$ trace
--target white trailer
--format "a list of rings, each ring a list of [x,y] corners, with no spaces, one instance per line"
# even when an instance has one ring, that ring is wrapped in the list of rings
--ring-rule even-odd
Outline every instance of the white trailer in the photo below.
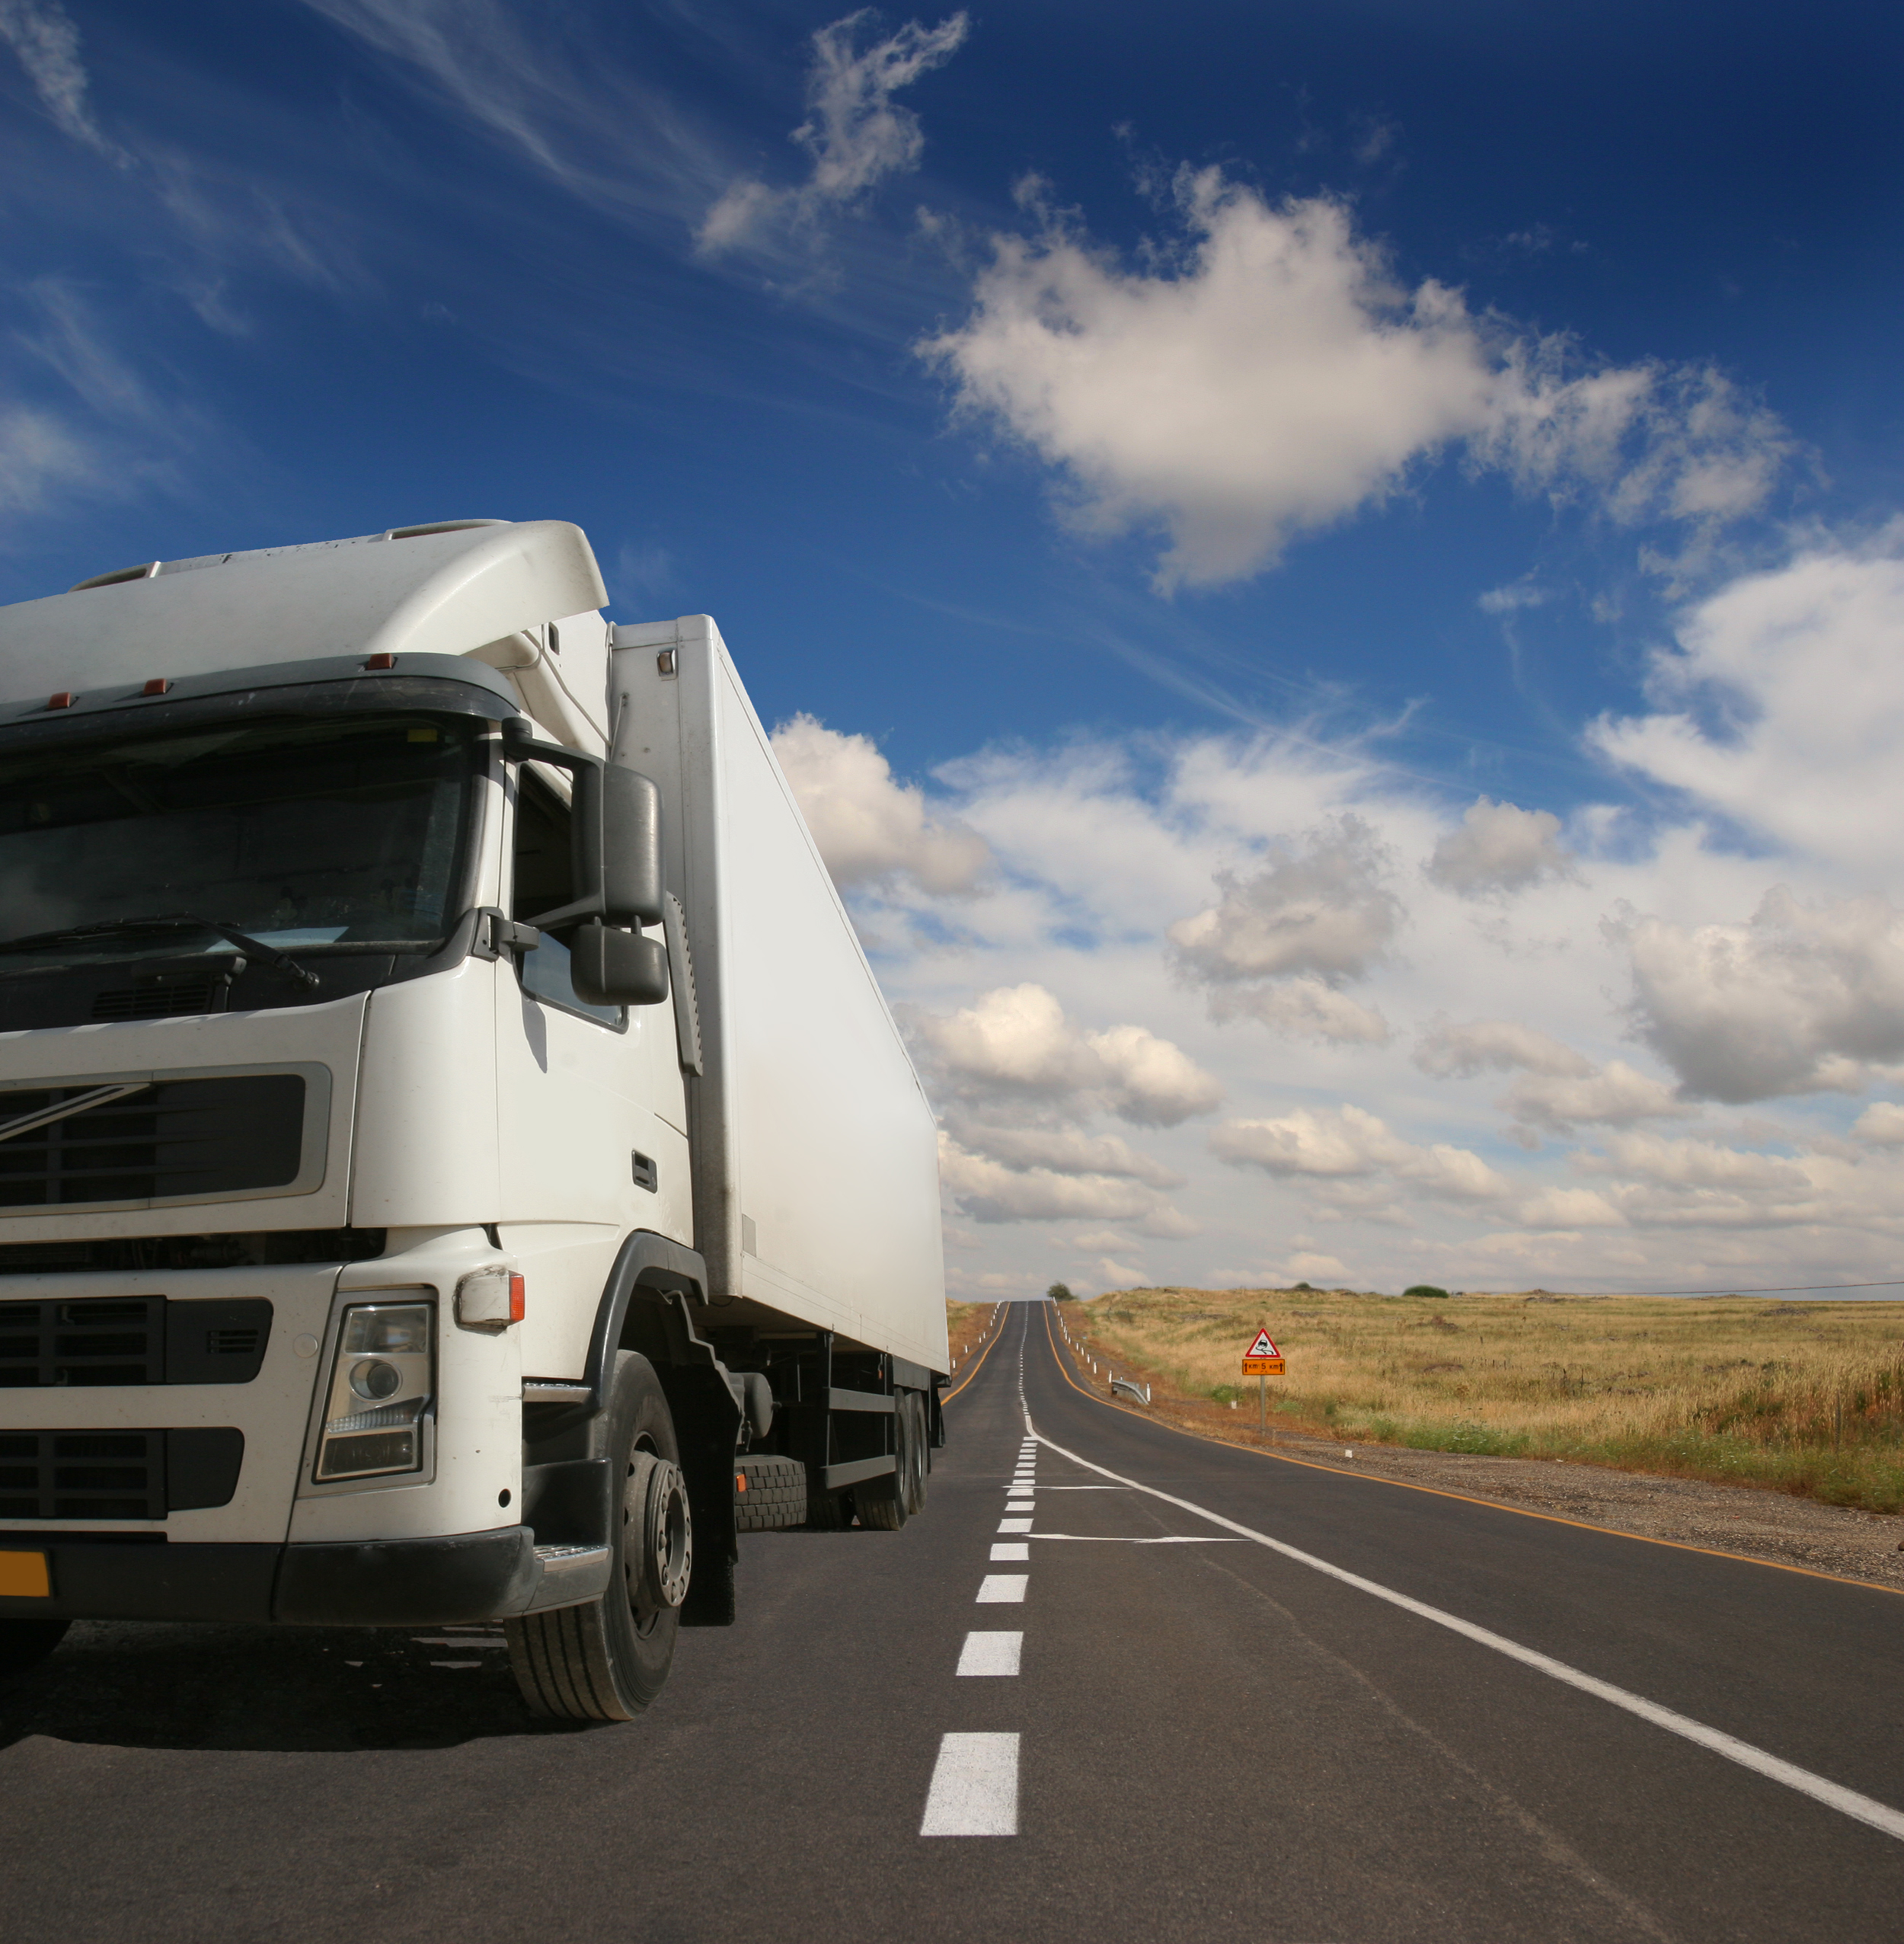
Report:
[[[0,1671],[31,1664],[76,1616],[402,1626],[501,1619],[530,1705],[579,1719],[628,1719],[659,1690],[679,1626],[733,1619],[738,1530],[780,1527],[896,1528],[922,1507],[947,1357],[934,1121],[902,1041],[719,634],[707,616],[614,627],[586,539],[567,523],[460,521],[303,546],[145,564],[1,611],[0,813]]]

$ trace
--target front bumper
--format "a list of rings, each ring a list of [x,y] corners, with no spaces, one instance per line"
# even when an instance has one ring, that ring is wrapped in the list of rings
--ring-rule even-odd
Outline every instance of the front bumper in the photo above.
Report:
[[[442,1624],[494,1619],[598,1597],[608,1584],[608,1549],[536,1546],[533,1530],[522,1526],[445,1536],[343,1543],[277,1544],[139,1543],[0,1532],[0,1549],[43,1551],[48,1557],[49,1597],[0,1597],[0,1619],[75,1619],[276,1623],[298,1625],[378,1626]]]

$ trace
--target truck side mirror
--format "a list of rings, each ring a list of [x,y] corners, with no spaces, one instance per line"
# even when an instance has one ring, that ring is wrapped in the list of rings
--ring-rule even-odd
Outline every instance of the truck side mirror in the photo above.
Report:
[[[663,1003],[669,996],[667,955],[663,942],[589,922],[578,926],[570,938],[570,978],[577,996],[586,1004],[598,1006],[644,1006]]]
[[[647,775],[610,762],[597,772],[601,794],[599,822],[603,916],[610,925],[659,925],[663,919],[663,878],[661,849],[661,801],[657,785]],[[598,881],[593,877],[580,881],[592,884]]]

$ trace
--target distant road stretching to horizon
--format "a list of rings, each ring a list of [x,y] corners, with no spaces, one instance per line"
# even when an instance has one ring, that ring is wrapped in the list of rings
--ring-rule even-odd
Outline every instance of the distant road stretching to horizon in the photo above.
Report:
[[[1896,1938],[1904,1917],[1904,1598],[1886,1590],[1573,1525],[1191,1438],[1095,1399],[1067,1376],[1046,1306],[1015,1306],[950,1396],[928,1511],[899,1533],[756,1534],[743,1540],[740,1624],[683,1635],[671,1685],[644,1719],[621,1728],[549,1727],[521,1711],[492,1628],[388,1633],[120,1626],[83,1629],[0,1712],[0,1890],[17,1935],[67,1940],[740,1939],[1286,1939],[1306,1944],[1636,1939],[1848,1944]]]

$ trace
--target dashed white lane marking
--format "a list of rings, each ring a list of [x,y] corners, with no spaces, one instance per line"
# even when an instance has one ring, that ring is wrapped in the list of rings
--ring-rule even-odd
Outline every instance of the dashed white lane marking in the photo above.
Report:
[[[995,1543],[990,1548],[989,1558],[992,1562],[1027,1562],[1029,1559],[1029,1546],[1023,1542]]]
[[[1015,1498],[1008,1500],[1005,1510],[1008,1514],[1031,1513],[1035,1510],[1034,1501],[1029,1498],[1020,1499]]]
[[[989,1575],[983,1578],[974,1603],[1021,1603],[1025,1600],[1028,1575]]]
[[[1904,1839],[1904,1812],[1798,1767],[1758,1747],[1486,1629],[1354,1573],[1190,1501],[1116,1473],[1043,1439],[1053,1451],[1117,1483],[1168,1503],[1403,1610],[1426,1619],[1626,1712],[1901,1840]]]
[[[1021,1632],[975,1631],[966,1634],[956,1673],[961,1677],[1017,1677],[1019,1674],[1024,1634]]]
[[[1019,1735],[1016,1733],[947,1733],[943,1737],[920,1829],[922,1837],[1015,1835],[1017,1832]]]
[[[1017,1518],[1008,1517],[1000,1521],[996,1530],[1000,1534],[1015,1533],[1029,1533],[1032,1529],[1033,1520],[1029,1517]]]

